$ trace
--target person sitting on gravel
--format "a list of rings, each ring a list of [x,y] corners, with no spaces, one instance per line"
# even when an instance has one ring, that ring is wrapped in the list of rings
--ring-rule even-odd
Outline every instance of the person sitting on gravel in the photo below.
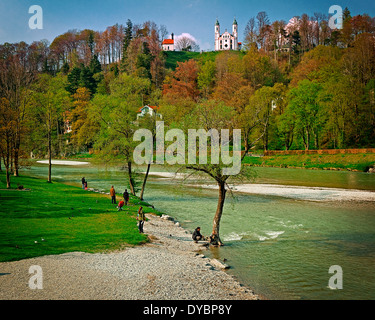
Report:
[[[193,233],[192,237],[196,244],[197,243],[199,243],[197,242],[204,239],[204,238],[201,233],[200,234],[201,229],[199,226],[198,229],[197,227]]]

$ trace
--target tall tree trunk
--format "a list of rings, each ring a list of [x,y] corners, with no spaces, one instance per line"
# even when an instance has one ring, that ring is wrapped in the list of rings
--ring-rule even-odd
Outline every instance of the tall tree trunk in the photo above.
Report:
[[[49,129],[48,136],[48,153],[49,163],[48,178],[47,182],[50,183],[52,183],[52,177],[51,179],[52,173],[52,149],[51,136],[51,132]]]
[[[11,187],[10,176],[10,172],[8,166],[6,169],[6,177],[7,189],[10,189]]]
[[[213,245],[217,245],[222,246],[224,245],[220,238],[220,224],[224,206],[227,191],[225,187],[225,183],[224,181],[220,181],[219,183],[218,181],[219,189],[219,196],[217,210],[214,218],[213,225],[213,229],[210,243]]]
[[[14,176],[17,177],[19,176],[19,149],[18,142],[15,147],[14,154]]]
[[[7,189],[9,189],[11,188],[10,173],[9,166],[11,159],[9,145],[7,147],[7,153],[5,157],[4,158],[4,163],[6,170],[6,177]]]
[[[268,126],[266,126],[265,129],[265,133],[263,138],[264,146],[264,150],[265,152],[268,151]]]
[[[132,175],[132,163],[130,162],[128,162],[128,168],[129,182],[131,193],[134,196],[136,196],[134,185],[134,183]]]
[[[140,200],[144,201],[144,198],[143,198],[146,185],[148,177],[150,170],[151,164],[148,164],[147,170],[144,179],[141,192],[140,196]]]

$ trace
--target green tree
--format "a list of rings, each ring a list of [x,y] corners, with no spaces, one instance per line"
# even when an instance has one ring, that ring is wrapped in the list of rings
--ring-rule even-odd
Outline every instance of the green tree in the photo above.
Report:
[[[350,139],[353,134],[355,135],[355,128],[360,125],[358,117],[358,113],[361,100],[362,91],[358,83],[354,84],[349,78],[344,76],[341,74],[337,74],[324,84],[324,92],[323,90],[324,99],[328,116],[327,127],[331,132],[333,147],[344,148],[348,147]]]
[[[122,60],[122,64],[126,61],[127,57],[127,51],[130,44],[133,38],[133,25],[131,20],[129,19],[128,19],[124,33],[123,48]]]
[[[260,128],[263,138],[263,147],[266,152],[269,146],[270,124],[270,120],[273,120],[275,111],[277,108],[282,109],[285,102],[285,97],[286,87],[282,84],[277,83],[274,87],[263,87],[256,91],[253,96],[251,96],[249,103],[249,108],[256,110],[259,112],[260,119],[262,119],[260,122]]]
[[[13,160],[14,155],[13,148],[15,140],[17,135],[16,128],[17,118],[17,114],[15,110],[11,107],[9,101],[5,98],[0,98],[0,162],[3,161],[5,166],[6,174],[6,179],[7,189],[11,188],[11,181],[10,177],[11,173],[11,164]]]
[[[315,146],[318,150],[320,146],[320,135],[324,120],[324,115],[319,97],[322,87],[319,83],[307,80],[303,80],[299,84],[297,88],[293,88],[289,93],[288,97],[289,103],[286,112],[290,112],[296,119],[295,128],[297,136],[302,139],[305,150],[309,150],[311,147],[311,143],[315,137]]]
[[[208,98],[210,94],[211,94],[215,84],[216,78],[216,65],[214,61],[207,61],[200,69],[198,75],[198,86],[200,90],[202,95],[204,98]]]
[[[126,163],[125,167],[127,171],[130,191],[135,197],[136,193],[136,182],[133,167],[133,151],[136,146],[133,137],[136,126],[137,111],[143,104],[144,100],[149,93],[151,84],[149,79],[139,78],[122,73],[109,84],[111,95],[96,95],[93,100],[89,112],[91,120],[100,124],[100,129],[96,136],[95,147],[100,153],[104,161],[110,162],[116,159],[121,159]]]
[[[52,183],[52,173],[53,138],[54,132],[58,131],[59,122],[62,122],[63,112],[69,107],[70,101],[69,96],[64,87],[63,77],[52,77],[46,74],[41,74],[38,78],[38,80],[33,87],[32,94],[32,98],[29,105],[30,112],[29,110],[31,124],[29,125],[37,126],[38,135],[34,135],[34,138],[39,139],[46,142],[49,162],[48,183]]]
[[[96,56],[95,55],[91,61],[89,68],[83,65],[82,63],[80,67],[74,67],[68,75],[68,82],[66,86],[66,90],[72,95],[75,94],[78,88],[82,88],[84,87],[88,89],[93,96],[96,92],[97,86],[101,79],[100,77],[96,79],[94,76],[94,74],[100,73],[101,68]]]
[[[115,160],[121,160],[126,163],[125,167],[127,170],[129,186],[132,195],[136,196],[136,188],[133,171],[133,151],[135,147],[133,140],[133,136],[135,128],[134,123],[136,116],[136,111],[127,104],[124,100],[119,97],[97,95],[93,100],[90,107],[91,118],[100,124],[100,128],[96,136],[94,147],[99,153],[101,160],[107,163],[111,163]]]
[[[189,129],[196,128],[197,130],[202,129],[209,134],[207,144],[211,148],[211,152],[200,146],[201,136],[197,140],[197,144],[199,155],[195,164],[185,159],[186,163],[182,167],[189,170],[189,174],[194,173],[200,174],[211,179],[215,182],[218,188],[218,202],[217,207],[213,221],[212,233],[210,239],[210,244],[222,246],[224,244],[220,237],[220,226],[227,194],[231,189],[228,182],[235,182],[250,178],[251,174],[242,164],[245,157],[249,151],[262,137],[263,133],[256,132],[257,127],[264,121],[267,115],[257,106],[254,108],[247,108],[239,113],[232,107],[226,106],[223,102],[212,100],[208,100],[196,105],[194,110],[178,121],[174,122],[174,126],[180,129],[188,136],[189,134]],[[230,146],[222,143],[223,138],[221,130],[228,130],[231,134],[237,129],[241,129],[242,136],[245,140],[245,150],[241,153],[241,141],[236,141],[231,137],[229,143],[234,145]],[[238,159],[240,163],[236,163],[234,158],[233,167],[239,170],[236,175],[234,171],[232,175],[223,170],[228,167],[224,160],[222,151],[230,149],[230,154]],[[210,134],[210,130],[216,129],[219,136],[215,134]],[[201,157],[207,157],[207,162],[202,161]],[[213,161],[214,157],[219,157],[218,161]],[[211,147],[215,146],[215,152]],[[241,167],[236,168],[237,165]]]

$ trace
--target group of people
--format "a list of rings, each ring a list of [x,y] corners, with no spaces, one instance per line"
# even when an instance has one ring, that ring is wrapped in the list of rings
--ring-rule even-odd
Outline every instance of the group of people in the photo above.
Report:
[[[143,210],[143,207],[141,206],[138,211],[137,215],[138,227],[140,233],[144,233],[143,229],[144,227],[144,223],[146,220],[145,214]],[[129,202],[130,196],[127,190],[127,188],[123,194],[123,200],[120,201],[117,207],[118,211],[122,211],[124,206],[127,206]],[[198,228],[196,228],[192,236],[193,239],[197,244],[199,240],[200,241],[205,239],[202,235],[200,231],[202,230],[199,226]],[[112,204],[117,204],[116,197],[116,192],[114,186],[112,186],[110,190],[110,193]],[[82,189],[88,190],[87,189],[87,182],[84,176],[82,179]]]
[[[146,218],[143,209],[143,207],[140,207],[137,214],[138,228],[140,233],[144,233],[143,229]],[[128,206],[130,196],[127,190],[127,188],[123,194],[123,200],[120,201],[117,207],[118,211],[122,211],[124,206]],[[110,193],[112,204],[117,204],[116,197],[116,192],[114,186],[112,186],[110,190]]]
[[[87,182],[84,176],[82,179],[82,189],[87,190],[88,188]]]
[[[127,206],[129,201],[129,194],[127,190],[127,188],[123,194],[123,200],[121,200],[117,208],[118,208],[118,211],[122,211],[124,206]],[[117,204],[116,197],[116,192],[114,186],[112,186],[110,190],[110,194],[112,202],[112,204]]]

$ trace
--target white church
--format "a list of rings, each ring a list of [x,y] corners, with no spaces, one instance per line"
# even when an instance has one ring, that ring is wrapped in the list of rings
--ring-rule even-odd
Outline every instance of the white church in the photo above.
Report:
[[[238,40],[238,24],[236,20],[235,18],[232,27],[232,34],[230,34],[227,30],[222,34],[220,34],[220,24],[218,20],[216,20],[215,29],[215,51],[234,50],[240,50],[241,48],[241,44]]]

